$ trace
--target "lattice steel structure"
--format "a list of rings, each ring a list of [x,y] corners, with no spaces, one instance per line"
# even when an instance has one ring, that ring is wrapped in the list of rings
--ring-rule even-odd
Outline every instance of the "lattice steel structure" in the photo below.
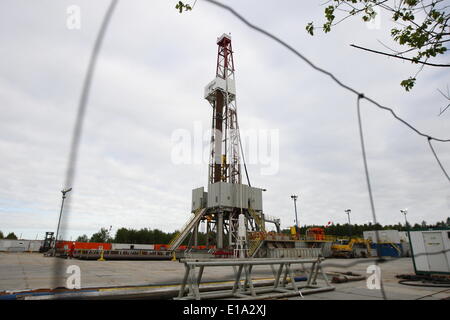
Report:
[[[231,183],[241,183],[241,174],[239,148],[239,131],[237,123],[236,101],[236,97],[234,73],[234,64],[231,37],[225,34],[217,40],[218,49],[216,71],[216,78],[205,88],[205,97],[210,103],[213,109],[211,139],[209,178],[209,183],[213,183],[221,181]]]

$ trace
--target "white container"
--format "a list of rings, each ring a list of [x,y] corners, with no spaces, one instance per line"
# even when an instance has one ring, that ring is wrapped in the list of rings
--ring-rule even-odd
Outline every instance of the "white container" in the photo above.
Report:
[[[29,240],[28,242],[28,246],[26,247],[26,251],[31,252],[39,252],[40,247],[43,245],[43,241],[41,240]]]
[[[10,240],[1,239],[0,242],[0,251],[2,252],[7,251],[7,249],[9,246],[9,242]]]
[[[411,249],[413,257],[414,267],[417,274],[437,273],[450,274],[450,230],[431,230],[427,231],[410,231]]]
[[[112,243],[111,246],[112,250],[117,250],[130,249],[130,244],[114,243]]]
[[[399,244],[400,242],[400,238],[399,231],[395,230],[379,230],[377,231],[364,231],[363,233],[364,239],[373,241],[371,242],[373,243],[392,243]],[[378,231],[378,235],[377,237],[377,233]]]
[[[134,249],[145,250],[152,250],[154,249],[154,245],[152,244],[134,244]]]
[[[130,249],[143,250],[152,250],[154,249],[154,245],[152,244],[130,244],[116,243],[112,243],[112,250],[126,250]]]
[[[399,235],[401,243],[402,242],[406,242],[410,243],[409,242],[408,232],[404,231],[399,231]]]
[[[1,239],[0,242],[0,251],[5,252],[26,252],[30,251],[35,252],[39,251],[40,245],[41,247],[42,241],[40,240],[17,240]]]

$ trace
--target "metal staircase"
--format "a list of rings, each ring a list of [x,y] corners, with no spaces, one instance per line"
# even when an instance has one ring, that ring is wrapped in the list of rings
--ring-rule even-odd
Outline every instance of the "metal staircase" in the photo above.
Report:
[[[169,244],[169,251],[173,251],[177,249],[188,235],[189,235],[190,232],[200,220],[205,213],[206,212],[206,208],[200,208],[195,211],[193,216],[190,217],[190,218],[185,224],[182,228],[181,231],[176,234]]]
[[[264,221],[259,214],[258,214],[250,207],[249,206],[248,210],[250,214],[255,221],[257,226],[258,226],[259,230],[260,231],[265,232],[265,225]]]
[[[249,241],[248,256],[249,257],[253,257],[262,245],[264,241],[266,233],[265,226],[265,222],[260,215],[249,206],[248,210],[250,214],[254,220],[258,228],[261,235],[256,238]]]
[[[264,239],[260,238],[259,239],[251,240],[249,242],[248,257],[253,257],[256,253],[258,250],[262,245],[264,241]]]

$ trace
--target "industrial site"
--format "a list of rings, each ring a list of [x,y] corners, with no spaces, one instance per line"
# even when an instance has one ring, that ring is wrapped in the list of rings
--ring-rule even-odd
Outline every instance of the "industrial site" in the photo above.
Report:
[[[336,300],[450,300],[450,201],[446,168],[450,169],[450,151],[446,143],[436,153],[433,144],[450,141],[424,134],[401,118],[400,123],[424,136],[432,152],[425,167],[418,166],[425,157],[408,155],[414,148],[407,141],[398,158],[390,158],[384,150],[392,140],[368,134],[364,140],[359,103],[375,103],[361,92],[351,89],[353,107],[356,100],[358,124],[333,153],[329,151],[346,132],[346,126],[333,126],[327,134],[334,142],[310,142],[328,126],[340,120],[341,114],[322,114],[319,122],[306,129],[313,116],[299,125],[295,105],[320,109],[320,98],[327,99],[327,106],[335,99],[331,94],[282,83],[275,89],[278,74],[290,70],[285,54],[292,54],[312,65],[299,52],[267,31],[256,30],[281,47],[269,55],[279,55],[272,66],[256,55],[255,40],[238,28],[231,33],[222,24],[207,31],[209,37],[186,38],[208,54],[195,60],[167,39],[151,39],[171,44],[150,61],[166,78],[158,78],[150,85],[133,87],[130,92],[114,94],[136,74],[144,80],[151,74],[112,54],[118,47],[108,46],[108,27],[126,6],[113,0],[109,4],[91,52],[83,61],[88,67],[80,89],[79,109],[69,115],[76,118],[74,130],[64,128],[64,138],[70,140],[70,152],[51,165],[50,157],[20,165],[19,154],[26,149],[37,153],[41,138],[36,138],[36,147],[15,148],[15,125],[0,134],[14,136],[10,142],[0,141],[0,148],[10,164],[0,171],[4,184],[0,191],[0,300],[302,300]],[[278,131],[265,150],[275,159],[269,166],[275,173],[257,170],[252,153],[252,144],[265,145],[243,135],[255,123],[273,123]],[[117,108],[131,91],[140,98],[158,95],[151,103],[163,106],[146,118],[138,111],[131,116]],[[183,162],[194,154],[195,139],[180,147],[184,131],[199,118],[210,126],[199,145],[205,161]],[[186,19],[212,4],[222,11],[224,5],[215,1],[179,2],[169,8],[180,16],[172,18],[170,10],[161,12],[171,19]],[[448,115],[441,109],[442,118],[416,122],[437,136],[449,135]],[[240,62],[262,72],[239,74]],[[64,139],[54,134],[46,146],[50,150]],[[382,122],[374,115],[365,119],[369,129]],[[55,191],[38,179],[40,172],[43,180],[64,185]],[[95,86],[95,81],[113,82],[116,86],[104,89]],[[14,108],[14,97],[8,97],[1,89],[0,98]],[[57,132],[63,127],[50,119],[46,124]],[[159,95],[158,91],[165,83],[173,92]],[[387,159],[398,163],[395,168],[383,167]],[[267,109],[263,102],[270,93],[274,95]],[[286,83],[306,75],[292,73]],[[104,113],[116,112],[115,119],[104,119]],[[130,110],[142,110],[137,98]],[[357,153],[354,159],[346,158],[339,153]],[[180,70],[188,64],[196,65],[189,72]],[[74,19],[77,11],[69,8],[67,14]],[[119,32],[120,28],[112,26],[109,35]],[[102,44],[106,46],[105,61],[100,50]],[[36,133],[25,130],[31,142]],[[97,90],[101,98],[88,100]],[[201,88],[196,79],[208,79]],[[133,117],[132,125],[125,127],[128,117]],[[139,125],[139,135],[129,128]],[[312,23],[305,29],[313,36]],[[66,140],[59,150],[69,149]],[[332,74],[331,79],[347,89]],[[118,130],[107,127],[116,122]],[[431,124],[438,119],[446,124]],[[130,74],[120,68],[134,70]],[[95,78],[96,62],[99,75]],[[89,122],[90,112],[95,120]],[[51,168],[45,171],[46,161]]]

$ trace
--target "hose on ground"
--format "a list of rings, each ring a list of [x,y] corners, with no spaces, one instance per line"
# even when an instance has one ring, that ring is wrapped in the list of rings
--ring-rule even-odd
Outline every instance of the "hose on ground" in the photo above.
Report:
[[[396,277],[400,279],[397,283],[404,285],[420,287],[435,287],[450,288],[450,278],[446,277],[437,276],[429,275],[397,275]]]

